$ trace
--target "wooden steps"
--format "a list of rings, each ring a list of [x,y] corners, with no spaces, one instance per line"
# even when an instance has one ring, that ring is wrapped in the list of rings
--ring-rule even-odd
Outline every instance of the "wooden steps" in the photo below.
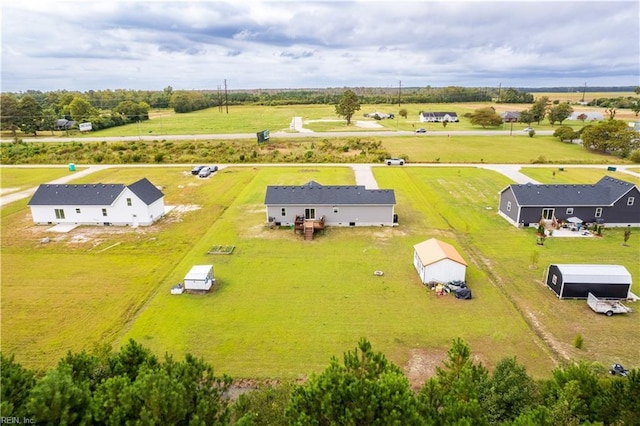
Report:
[[[314,234],[314,225],[312,221],[305,221],[304,224],[304,240],[313,240]]]

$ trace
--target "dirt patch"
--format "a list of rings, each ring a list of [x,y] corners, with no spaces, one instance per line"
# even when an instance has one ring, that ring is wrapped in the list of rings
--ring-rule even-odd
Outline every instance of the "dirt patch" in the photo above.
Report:
[[[165,223],[174,223],[183,221],[183,216],[187,213],[198,210],[203,207],[199,205],[189,204],[183,205],[177,205],[172,207],[166,215],[164,219],[163,219]]]
[[[382,227],[379,231],[375,231],[373,234],[374,237],[379,240],[387,240],[396,237],[405,236],[408,234],[404,231],[396,227]]]
[[[545,330],[536,317],[529,309],[526,312],[529,319],[529,323],[534,329],[536,333],[546,344],[552,351],[559,355],[567,361],[571,359],[571,357],[569,354],[555,338]]]
[[[436,367],[442,365],[442,363],[446,358],[446,351],[442,350],[430,350],[419,348],[410,350],[409,359],[403,369],[412,389],[417,391],[423,386],[426,380],[436,375]]]

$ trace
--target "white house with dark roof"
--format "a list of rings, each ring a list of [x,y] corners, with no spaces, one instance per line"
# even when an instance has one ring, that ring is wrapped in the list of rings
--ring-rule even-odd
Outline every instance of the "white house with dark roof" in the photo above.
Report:
[[[321,185],[313,180],[303,185],[299,186],[288,185],[284,186],[267,186],[265,200],[267,221],[278,226],[289,226],[295,224],[296,217],[303,217],[307,220],[318,220],[324,217],[324,224],[331,226],[390,226],[397,225],[397,218],[394,213],[395,201],[395,192],[391,189],[367,189],[363,186],[333,185]]]
[[[419,117],[420,122],[459,122],[459,119],[456,112],[420,112]]]
[[[603,120],[604,116],[601,112],[587,111],[573,111],[567,119],[567,120],[574,121],[599,121]]]
[[[28,204],[31,210],[33,221],[38,224],[114,225],[133,226],[146,226],[152,224],[164,215],[164,194],[147,179],[144,178],[130,185],[118,184],[43,184],[38,187]]]
[[[605,176],[595,184],[550,184],[538,185],[529,183],[525,184],[512,184],[500,191],[499,214],[515,226],[536,226],[541,221],[566,220],[570,218],[578,218],[587,223],[601,222],[611,227],[634,226],[640,226],[640,192],[637,185],[611,177]]]

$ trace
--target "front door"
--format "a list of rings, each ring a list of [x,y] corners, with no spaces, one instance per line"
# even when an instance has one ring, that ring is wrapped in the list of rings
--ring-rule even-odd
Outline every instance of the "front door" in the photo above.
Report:
[[[315,208],[305,208],[305,219],[308,219],[315,220]]]
[[[542,211],[542,218],[545,220],[552,220],[554,217],[554,208],[544,208]]]

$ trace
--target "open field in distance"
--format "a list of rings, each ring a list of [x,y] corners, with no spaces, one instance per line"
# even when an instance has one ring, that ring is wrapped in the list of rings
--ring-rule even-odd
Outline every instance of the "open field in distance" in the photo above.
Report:
[[[462,116],[479,108],[490,106],[495,108],[498,113],[506,111],[520,111],[531,108],[531,104],[498,104],[490,102],[477,103],[419,104],[385,104],[361,105],[361,109],[354,114],[352,126],[346,126],[346,122],[335,114],[335,105],[308,105],[262,106],[248,105],[230,106],[227,114],[226,109],[211,108],[184,114],[176,114],[170,109],[150,111],[150,120],[78,135],[76,131],[74,135],[84,137],[157,136],[160,141],[163,135],[229,134],[240,133],[253,133],[267,129],[273,132],[291,132],[290,126],[292,118],[298,116],[303,118],[304,127],[316,132],[337,131],[350,131],[356,133],[369,129],[358,127],[354,121],[366,121],[382,126],[380,130],[398,131],[411,131],[424,126],[428,131],[439,130],[482,130],[482,126],[475,126]],[[460,123],[448,123],[446,127],[439,123],[420,123],[418,114],[422,111],[447,111],[456,112],[460,119]],[[396,118],[391,120],[375,120],[371,118],[364,118],[364,113],[383,112],[396,114]],[[621,109],[616,112],[616,119],[634,121],[639,119],[631,110]],[[528,126],[524,123],[514,123],[513,127],[509,124],[504,124],[497,129],[520,131]],[[573,105],[574,111],[598,111],[606,115],[603,108]],[[545,120],[539,124],[533,123],[535,130],[551,130],[555,128]],[[579,121],[566,121],[562,123],[578,129],[586,124]],[[406,109],[408,114],[406,119],[399,116],[399,109]],[[2,138],[7,141],[12,139],[8,132],[1,132]],[[43,137],[52,137],[52,132],[43,131],[38,134]],[[65,136],[66,132],[53,132],[56,136]],[[27,138],[32,135],[20,135]],[[551,101],[557,97],[550,96]]]

